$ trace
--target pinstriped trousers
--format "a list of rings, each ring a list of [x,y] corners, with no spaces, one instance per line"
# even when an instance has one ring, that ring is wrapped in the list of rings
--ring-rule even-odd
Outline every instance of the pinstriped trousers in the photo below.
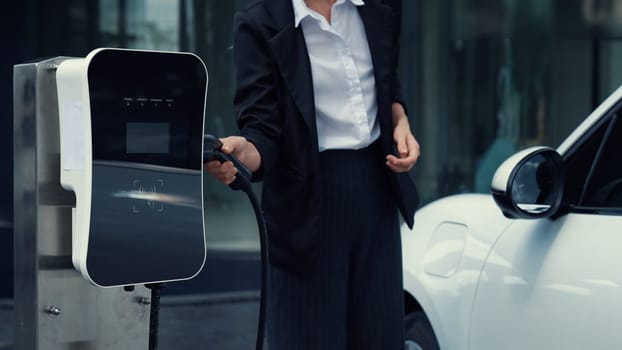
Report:
[[[384,156],[376,144],[362,150],[328,150],[320,153],[320,165],[322,177],[321,250],[316,265],[309,273],[302,276],[272,265],[270,273],[270,293],[267,311],[267,344],[269,350],[342,350],[349,349],[392,350],[403,349],[403,300],[401,246],[397,203],[388,176],[389,170],[384,163]]]

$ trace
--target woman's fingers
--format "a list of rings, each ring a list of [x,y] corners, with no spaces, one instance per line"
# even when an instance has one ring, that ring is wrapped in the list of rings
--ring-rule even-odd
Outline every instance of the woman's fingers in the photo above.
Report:
[[[237,170],[233,164],[233,163],[229,161],[222,163],[218,160],[214,160],[204,164],[204,169],[219,181],[227,185],[231,184],[235,179],[235,175],[237,174]]]

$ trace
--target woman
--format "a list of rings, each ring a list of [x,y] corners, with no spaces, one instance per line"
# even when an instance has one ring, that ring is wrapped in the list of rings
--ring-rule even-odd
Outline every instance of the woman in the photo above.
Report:
[[[403,306],[399,210],[406,223],[412,226],[417,200],[415,188],[407,174],[419,156],[419,146],[410,129],[396,73],[401,12],[401,0],[264,0],[255,2],[236,15],[234,45],[237,86],[234,104],[240,135],[223,138],[223,152],[235,154],[254,174],[254,180],[263,180],[262,205],[268,229],[271,267],[268,312],[268,343],[271,349],[403,349]],[[232,164],[215,162],[206,163],[206,170],[227,185],[234,180],[236,171]]]

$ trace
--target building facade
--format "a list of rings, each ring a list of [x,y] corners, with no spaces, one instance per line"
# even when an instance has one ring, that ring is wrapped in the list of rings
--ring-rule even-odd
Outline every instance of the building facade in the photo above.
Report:
[[[400,76],[406,93],[412,127],[421,145],[422,157],[411,173],[419,188],[423,204],[443,196],[465,192],[488,192],[492,174],[501,161],[519,149],[536,144],[556,147],[571,130],[602,100],[622,83],[622,65],[617,64],[622,57],[622,0],[403,0]],[[5,22],[11,29],[2,33],[6,45],[1,59],[0,148],[4,162],[12,165],[12,65],[54,56],[83,56],[98,46],[194,52],[205,61],[210,76],[205,131],[220,136],[237,133],[232,108],[234,89],[232,55],[233,13],[251,1],[193,0],[23,0]],[[221,251],[257,251],[258,243],[252,210],[245,197],[207,178],[205,183],[208,248]],[[0,276],[5,281],[12,281],[12,166],[0,167],[0,258]],[[0,299],[12,296],[12,283],[1,283]]]

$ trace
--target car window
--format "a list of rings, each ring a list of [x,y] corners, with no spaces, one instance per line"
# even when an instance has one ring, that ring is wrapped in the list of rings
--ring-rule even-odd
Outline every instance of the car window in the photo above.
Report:
[[[588,175],[587,182],[581,203],[582,206],[595,207],[622,208],[622,124],[616,114],[612,119],[611,123],[608,127],[600,150],[600,154],[595,161],[591,174]]]
[[[597,125],[589,132],[584,135],[564,156],[565,160],[566,176],[564,190],[564,194],[563,207],[573,207],[578,205],[582,194],[584,191],[585,183],[597,152],[605,133],[608,123],[602,122]]]
[[[618,105],[608,116],[604,118],[587,133],[565,156],[566,174],[566,180],[564,194],[564,206],[570,210],[596,212],[605,211],[609,212],[618,210],[622,213],[622,165],[622,127],[622,123],[617,115]]]

